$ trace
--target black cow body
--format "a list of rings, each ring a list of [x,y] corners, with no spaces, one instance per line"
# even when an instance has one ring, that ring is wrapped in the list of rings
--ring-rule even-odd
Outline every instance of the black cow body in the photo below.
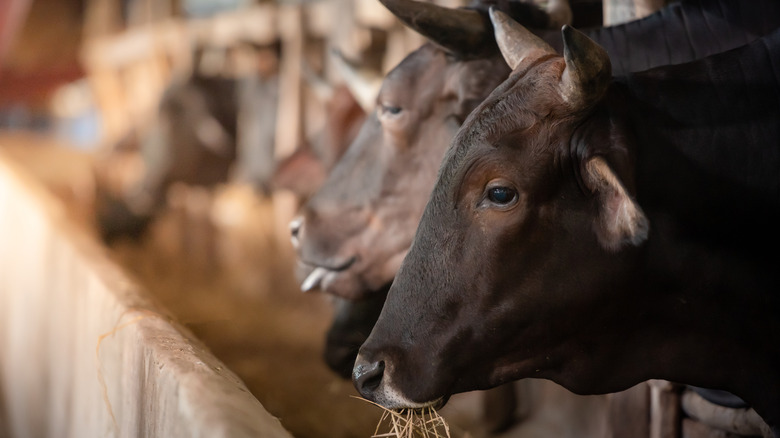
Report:
[[[775,33],[744,48],[688,64],[660,68],[611,81],[609,57],[585,37],[569,28],[564,30],[565,60],[516,29],[501,48],[515,71],[466,120],[448,154],[410,250],[389,293],[380,318],[358,357],[353,377],[361,394],[388,407],[414,407],[442,403],[451,393],[492,387],[525,376],[549,378],[578,393],[615,392],[652,377],[729,391],[748,401],[780,437],[780,258],[776,250],[780,235],[780,33]],[[513,28],[497,13],[503,29]]]
[[[616,77],[632,72],[642,71],[658,66],[684,63],[739,47],[767,34],[779,26],[780,2],[773,0],[761,0],[757,2],[725,0],[684,0],[672,4],[642,19],[615,26],[585,29],[583,33],[603,47],[612,59],[612,72]],[[554,48],[560,52],[563,46],[560,31],[537,33]]]

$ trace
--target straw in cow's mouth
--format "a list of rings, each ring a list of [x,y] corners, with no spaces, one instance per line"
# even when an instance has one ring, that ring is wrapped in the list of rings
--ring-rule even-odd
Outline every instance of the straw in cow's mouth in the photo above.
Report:
[[[431,406],[417,409],[388,409],[376,403],[359,397],[355,397],[379,407],[384,411],[378,423],[374,435],[370,438],[451,438],[450,429],[444,418]],[[379,431],[389,429],[386,433]]]

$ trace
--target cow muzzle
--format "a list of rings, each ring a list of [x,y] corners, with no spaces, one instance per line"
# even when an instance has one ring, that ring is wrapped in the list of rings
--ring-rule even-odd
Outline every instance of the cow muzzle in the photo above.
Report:
[[[349,277],[354,274],[345,272],[357,261],[358,257],[354,255],[347,257],[343,257],[332,254],[323,254],[316,244],[307,246],[306,239],[306,219],[302,216],[298,216],[290,222],[289,227],[291,243],[298,254],[298,271],[296,275],[299,277],[301,291],[306,292],[316,289],[327,291],[328,286],[344,279],[342,277]],[[335,293],[335,295],[341,295],[345,298],[355,298],[344,294]]]
[[[297,250],[300,246],[300,236],[302,227],[304,221],[302,216],[298,216],[289,223],[289,227],[291,235],[291,241],[293,248]]]
[[[382,360],[376,361],[369,361],[360,353],[355,362],[352,377],[354,385],[362,397],[379,404],[388,409],[417,409],[429,407],[438,408],[442,406],[446,402],[445,397],[441,397],[435,400],[424,402],[416,402],[411,400],[402,394],[392,383],[392,379],[387,370],[386,362]]]

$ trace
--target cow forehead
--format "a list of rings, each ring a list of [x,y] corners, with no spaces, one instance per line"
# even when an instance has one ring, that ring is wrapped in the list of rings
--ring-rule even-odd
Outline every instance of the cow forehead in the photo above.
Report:
[[[446,53],[442,50],[429,43],[424,45],[409,55],[387,74],[380,89],[380,104],[382,98],[412,98],[417,90],[436,86],[436,81],[440,81],[444,70],[448,66]]]
[[[551,114],[562,115],[565,111],[565,103],[561,97],[559,88],[560,80],[565,64],[562,58],[557,57],[531,65],[521,71],[516,71],[486,99],[482,106],[475,111],[474,118],[468,123],[487,135],[489,139],[494,141],[511,133],[522,130]]]
[[[558,84],[565,64],[562,58],[552,58],[536,64],[531,64],[521,71],[516,71],[489,96],[468,118],[454,140],[452,146],[447,152],[441,174],[441,181],[445,184],[455,184],[464,174],[464,169],[478,154],[490,152],[497,147],[520,149],[531,147],[538,149],[555,146],[546,143],[555,133],[551,129],[558,129],[564,124],[554,123],[541,126],[542,120],[552,115],[564,121],[566,109],[558,92]]]

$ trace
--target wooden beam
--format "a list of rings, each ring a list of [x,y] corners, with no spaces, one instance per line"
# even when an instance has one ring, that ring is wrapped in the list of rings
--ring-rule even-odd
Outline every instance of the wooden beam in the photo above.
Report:
[[[275,151],[275,158],[281,159],[291,155],[301,141],[303,133],[302,114],[302,69],[301,62],[304,51],[304,35],[302,10],[300,5],[286,5],[279,8],[280,33],[282,44],[282,53],[280,61],[279,95],[284,97],[279,100],[277,116]]]
[[[604,0],[603,4],[604,26],[611,26],[642,18],[664,7],[669,2],[666,0]]]
[[[0,3],[0,68],[10,47],[12,42],[25,20],[30,8],[31,0],[5,0]]]

